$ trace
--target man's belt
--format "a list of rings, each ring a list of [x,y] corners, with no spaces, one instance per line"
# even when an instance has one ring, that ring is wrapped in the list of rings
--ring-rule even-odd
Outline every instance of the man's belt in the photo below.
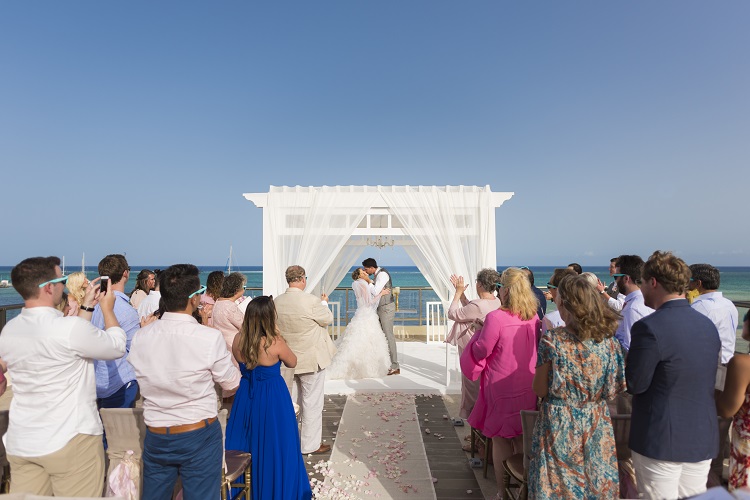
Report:
[[[196,430],[207,427],[218,419],[214,416],[213,418],[205,419],[195,423],[179,425],[168,427],[153,427],[149,426],[147,427],[150,432],[163,435],[170,434],[180,434]]]

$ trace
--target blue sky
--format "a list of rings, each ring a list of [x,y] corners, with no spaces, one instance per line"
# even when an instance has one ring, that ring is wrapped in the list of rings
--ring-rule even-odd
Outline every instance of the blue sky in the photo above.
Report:
[[[747,230],[747,175],[750,152],[750,3],[743,1],[524,2],[411,0],[407,1],[193,2],[0,2],[0,211],[3,217],[0,265],[12,265],[29,255],[64,255],[73,263],[84,251],[92,264],[107,253],[126,252],[132,264],[224,264],[231,243],[238,265],[259,265],[262,260],[262,212],[241,196],[245,192],[267,192],[269,185],[403,184],[416,185],[490,185],[494,191],[514,191],[516,196],[497,211],[498,264],[554,265],[577,261],[585,265],[606,265],[611,256],[670,248],[689,261],[722,265],[750,265],[750,234]],[[403,251],[384,250],[373,255],[394,264],[411,264]]]

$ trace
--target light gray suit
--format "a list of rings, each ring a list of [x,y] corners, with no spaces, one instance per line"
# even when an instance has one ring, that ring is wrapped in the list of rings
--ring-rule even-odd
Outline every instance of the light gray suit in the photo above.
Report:
[[[399,369],[396,343],[393,328],[396,308],[392,282],[390,272],[386,269],[381,267],[376,270],[373,281],[377,282],[378,275],[381,273],[387,275],[388,279],[383,288],[387,288],[391,290],[390,294],[381,296],[377,310],[378,315],[382,329],[385,334],[389,349],[391,362],[391,370]]]

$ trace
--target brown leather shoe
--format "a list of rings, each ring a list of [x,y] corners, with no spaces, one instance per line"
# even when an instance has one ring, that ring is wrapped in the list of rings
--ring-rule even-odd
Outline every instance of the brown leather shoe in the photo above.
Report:
[[[398,369],[390,369],[387,374],[388,375],[399,375],[400,373],[400,368],[396,368]]]
[[[324,454],[330,451],[331,451],[331,446],[326,444],[321,444],[321,445],[317,450],[310,453],[311,454],[315,455],[320,454]]]

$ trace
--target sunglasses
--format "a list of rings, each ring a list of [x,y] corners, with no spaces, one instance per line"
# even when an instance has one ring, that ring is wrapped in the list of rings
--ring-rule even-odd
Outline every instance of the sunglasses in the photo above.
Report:
[[[187,297],[190,298],[191,298],[195,296],[196,295],[203,294],[207,289],[207,287],[205,286],[201,286],[198,290],[192,293]]]
[[[558,287],[554,285],[553,285],[548,282],[546,285],[548,289],[557,289]]]
[[[627,276],[627,274],[619,273],[615,273],[611,275],[614,278]]]
[[[44,282],[38,285],[39,288],[42,288],[48,284],[52,284],[59,283],[65,284],[67,282],[68,276],[62,276],[62,277],[47,281]]]

